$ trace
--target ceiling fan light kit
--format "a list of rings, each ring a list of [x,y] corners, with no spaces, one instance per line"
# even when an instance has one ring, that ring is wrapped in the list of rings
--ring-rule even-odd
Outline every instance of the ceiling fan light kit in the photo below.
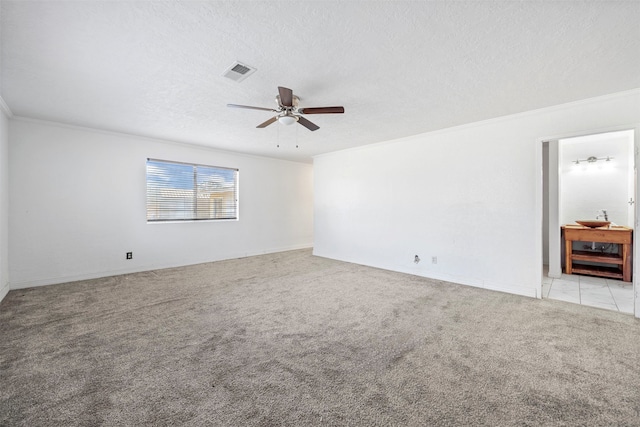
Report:
[[[285,116],[280,116],[278,119],[279,123],[283,124],[284,125],[291,125],[299,120],[298,119],[298,118],[294,116],[290,115],[283,115]]]
[[[279,114],[258,125],[257,128],[263,128],[277,121],[284,125],[290,125],[296,122],[302,125],[312,131],[319,129],[319,127],[301,115],[306,114],[340,114],[344,113],[344,107],[340,106],[330,107],[298,108],[299,98],[293,94],[291,89],[283,87],[278,87],[279,94],[276,97],[277,109],[250,106],[234,104],[227,104],[228,107],[261,110],[271,111]]]

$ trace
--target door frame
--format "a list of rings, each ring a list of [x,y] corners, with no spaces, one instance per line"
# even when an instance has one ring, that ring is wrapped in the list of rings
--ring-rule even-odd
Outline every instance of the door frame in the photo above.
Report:
[[[634,130],[634,171],[635,179],[634,200],[638,201],[638,191],[640,187],[640,177],[637,173],[640,144],[640,124],[631,124],[584,131],[579,131],[550,136],[537,139],[535,146],[535,189],[536,193],[535,200],[535,224],[536,276],[536,295],[542,299],[543,265],[543,243],[542,239],[543,227],[543,178],[544,174],[543,149],[543,144],[548,141],[550,157],[549,168],[553,167],[551,159],[552,150],[560,150],[557,141],[562,139],[629,130]],[[549,175],[549,260],[553,256],[560,256],[561,243],[559,229],[559,215],[560,197],[558,185],[558,173],[555,173],[555,188],[552,192],[552,179]],[[634,236],[633,243],[633,277],[632,281],[634,301],[634,316],[640,319],[640,291],[637,271],[638,237]],[[634,235],[640,223],[638,203],[634,204]],[[557,167],[558,151],[555,156],[555,169]],[[557,228],[557,233],[551,233],[552,227]],[[551,221],[555,216],[555,222]]]

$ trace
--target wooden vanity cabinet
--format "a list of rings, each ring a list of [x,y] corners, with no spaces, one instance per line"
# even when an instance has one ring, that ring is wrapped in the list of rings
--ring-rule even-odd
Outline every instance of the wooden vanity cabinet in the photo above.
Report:
[[[565,249],[565,274],[580,274],[620,279],[626,282],[631,282],[632,266],[632,240],[633,231],[630,227],[615,226],[596,228],[591,228],[579,225],[565,225],[561,227]],[[614,243],[619,245],[619,250],[617,254],[573,250],[573,241],[605,243]],[[586,261],[608,265],[603,267],[582,263]]]

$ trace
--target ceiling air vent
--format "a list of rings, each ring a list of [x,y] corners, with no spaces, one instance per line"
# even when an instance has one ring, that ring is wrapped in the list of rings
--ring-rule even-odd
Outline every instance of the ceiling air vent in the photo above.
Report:
[[[223,74],[223,76],[231,79],[237,82],[240,82],[256,71],[256,68],[250,66],[246,64],[238,62],[235,62],[232,66],[227,69]]]

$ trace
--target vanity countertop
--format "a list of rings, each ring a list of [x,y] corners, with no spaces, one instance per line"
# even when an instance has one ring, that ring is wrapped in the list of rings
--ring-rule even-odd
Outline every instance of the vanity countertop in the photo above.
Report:
[[[562,226],[562,228],[581,229],[605,230],[620,231],[625,231],[632,230],[632,228],[624,226],[615,225],[611,225],[602,227],[592,228],[577,224],[567,224]]]
[[[568,224],[562,226],[566,239],[578,241],[590,241],[612,243],[631,243],[632,228],[624,226],[609,226],[594,228],[590,228],[585,226],[574,224]]]

